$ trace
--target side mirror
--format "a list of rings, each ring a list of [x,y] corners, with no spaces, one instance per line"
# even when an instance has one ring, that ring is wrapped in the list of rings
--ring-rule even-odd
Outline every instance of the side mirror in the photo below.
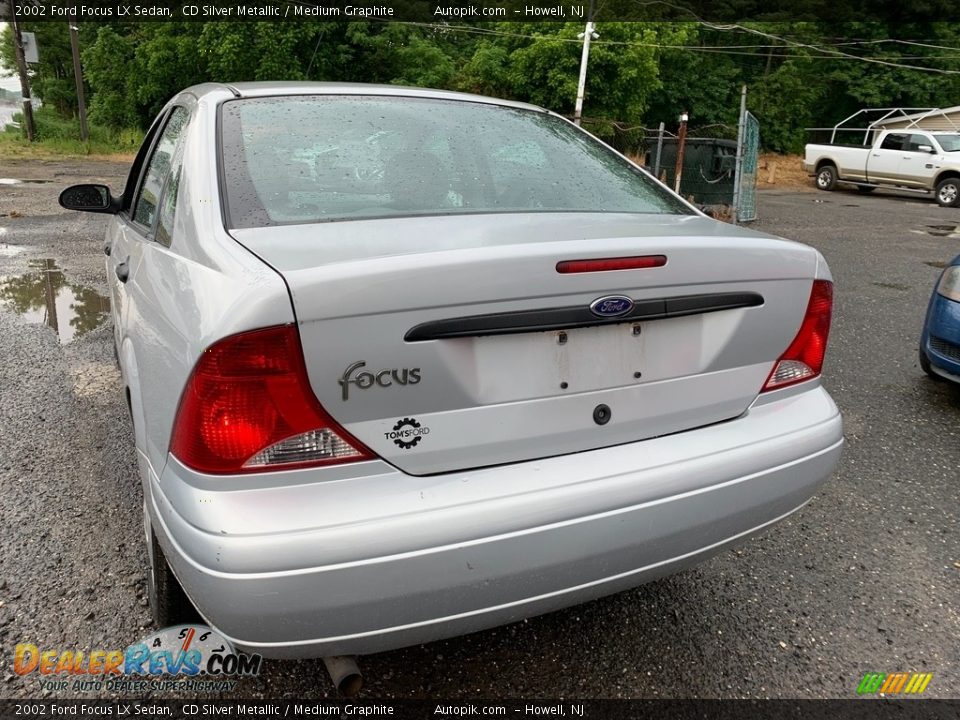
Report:
[[[117,213],[121,207],[118,199],[113,198],[108,187],[100,184],[81,184],[70,186],[61,192],[59,198],[59,204],[66,209],[80,211],[113,214]]]
[[[933,153],[935,152],[933,147],[929,145],[923,144],[918,146],[918,151],[922,152]]]

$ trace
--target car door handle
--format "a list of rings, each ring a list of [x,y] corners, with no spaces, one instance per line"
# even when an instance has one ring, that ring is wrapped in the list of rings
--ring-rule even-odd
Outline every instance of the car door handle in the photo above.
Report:
[[[126,261],[116,264],[115,271],[116,275],[120,281],[126,283],[129,277],[129,269],[128,265]]]

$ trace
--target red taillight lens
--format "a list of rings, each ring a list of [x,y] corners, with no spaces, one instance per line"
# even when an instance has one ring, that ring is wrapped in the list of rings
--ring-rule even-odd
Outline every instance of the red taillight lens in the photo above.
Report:
[[[190,468],[206,473],[246,473],[350,462],[372,458],[373,454],[330,418],[316,399],[309,384],[298,335],[295,326],[280,326],[240,334],[223,339],[206,350],[196,364],[182,396],[174,425],[170,452]]]
[[[556,272],[563,274],[612,271],[634,269],[644,269],[664,266],[668,260],[665,255],[650,255],[648,256],[640,256],[563,261],[556,263]]]
[[[832,310],[832,282],[824,280],[814,280],[805,316],[798,334],[782,356],[778,359],[762,390],[766,391],[784,387],[816,377],[821,373],[830,329]]]

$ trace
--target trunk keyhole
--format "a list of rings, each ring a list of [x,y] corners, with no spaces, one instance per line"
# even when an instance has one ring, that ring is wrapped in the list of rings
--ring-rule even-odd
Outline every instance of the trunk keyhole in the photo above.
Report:
[[[608,423],[612,414],[611,409],[605,404],[598,404],[593,411],[593,420],[599,425],[604,425]]]

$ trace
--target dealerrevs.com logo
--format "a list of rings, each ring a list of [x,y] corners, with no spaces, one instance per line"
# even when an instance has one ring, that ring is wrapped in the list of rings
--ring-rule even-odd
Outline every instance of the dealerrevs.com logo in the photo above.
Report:
[[[181,625],[164,629],[122,650],[42,649],[32,643],[18,643],[15,648],[13,668],[16,674],[26,678],[38,677],[41,690],[53,691],[90,692],[112,691],[125,693],[170,690],[200,692],[209,691],[221,692],[233,690],[239,678],[259,675],[262,657],[239,652],[219,633],[204,625]]]
[[[933,673],[917,673],[899,672],[897,673],[866,673],[857,689],[857,695],[919,695],[923,693],[933,678]]]

